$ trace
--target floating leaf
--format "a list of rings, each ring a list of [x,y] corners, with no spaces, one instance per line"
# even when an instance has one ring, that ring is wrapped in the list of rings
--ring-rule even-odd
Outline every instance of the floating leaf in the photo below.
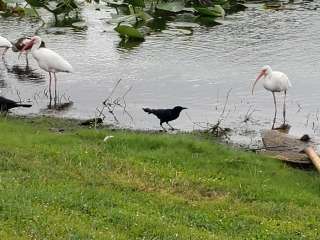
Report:
[[[203,16],[222,17],[226,16],[225,15],[225,12],[223,8],[219,5],[215,5],[214,7],[195,7],[195,8],[200,15]]]
[[[139,7],[143,8],[145,7],[145,3],[144,0],[129,0],[125,1],[127,2],[134,7]]]
[[[185,9],[184,7],[182,11],[188,13],[194,13],[197,11],[192,7],[185,7]]]
[[[118,24],[123,22],[128,23],[132,25],[136,24],[137,20],[135,15],[129,15],[121,16],[113,14],[111,14],[112,18],[113,19],[108,20],[108,23],[116,23]]]
[[[112,7],[129,6],[127,5],[129,4],[122,1],[115,1],[110,0],[106,1],[107,5],[111,6]]]
[[[175,1],[177,2],[165,2],[161,3],[156,6],[156,9],[159,10],[167,12],[176,14],[177,13],[181,12],[185,7],[184,8],[184,3],[179,1]]]
[[[179,28],[195,28],[199,27],[199,24],[190,22],[172,22],[168,23],[169,26]]]
[[[131,39],[136,39],[143,40],[144,38],[143,34],[138,31],[139,30],[135,28],[131,25],[126,23],[121,23],[123,24],[119,24],[116,28],[113,29],[119,33],[121,37],[123,37]]]
[[[24,8],[24,10],[25,16],[32,17],[37,17],[38,16],[36,12],[33,8]]]
[[[42,0],[25,0],[30,6],[35,7],[43,7],[46,3],[46,1]]]
[[[145,22],[149,22],[149,21],[153,20],[153,17],[151,16],[147,13],[141,9],[136,9],[136,13],[135,16],[140,18],[141,19]]]
[[[77,29],[82,30],[88,29],[87,28],[87,26],[85,21],[78,21],[80,22],[75,22],[71,24],[71,26]]]
[[[238,4],[234,4],[229,7],[231,8],[225,8],[223,5],[224,9],[226,9],[228,14],[237,13],[235,12],[243,11],[248,8],[246,7],[248,6],[246,6],[243,4],[242,4],[236,3]]]
[[[207,17],[208,16],[201,16],[197,18],[196,21],[197,22],[201,25],[207,26],[210,27],[218,25],[222,25],[218,22],[214,20],[216,19],[211,16]]]

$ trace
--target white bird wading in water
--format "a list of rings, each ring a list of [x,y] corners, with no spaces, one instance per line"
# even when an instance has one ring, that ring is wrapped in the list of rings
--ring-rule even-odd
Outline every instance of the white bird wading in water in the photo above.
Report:
[[[252,89],[252,96],[253,94],[254,88],[257,82],[262,78],[264,88],[269,91],[272,92],[275,108],[274,120],[273,121],[272,129],[274,129],[274,125],[276,120],[277,110],[277,106],[275,94],[277,92],[284,92],[283,114],[283,124],[285,124],[286,120],[286,98],[287,90],[292,86],[290,81],[286,74],[283,73],[278,71],[273,71],[270,66],[264,66],[261,70],[261,71],[254,83]]]
[[[52,98],[51,91],[51,86],[52,74],[54,75],[55,85],[55,100],[56,98],[56,90],[57,80],[56,73],[59,72],[66,72],[70,73],[73,72],[73,68],[69,62],[65,60],[65,59],[55,52],[47,48],[40,48],[42,40],[39,36],[35,36],[33,37],[32,37],[30,42],[26,44],[22,50],[23,51],[26,49],[30,48],[32,45],[31,51],[32,55],[34,58],[38,63],[39,67],[49,73],[49,87],[50,99]]]
[[[5,38],[0,36],[0,48],[4,48],[4,50],[2,54],[2,58],[3,58],[8,49],[12,47],[12,44]]]

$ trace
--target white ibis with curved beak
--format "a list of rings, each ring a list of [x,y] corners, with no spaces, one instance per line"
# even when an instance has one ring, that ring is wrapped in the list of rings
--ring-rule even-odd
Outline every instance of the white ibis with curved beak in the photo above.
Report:
[[[4,50],[2,54],[2,56],[3,58],[8,49],[12,47],[12,44],[5,38],[0,36],[0,48],[4,48]]]
[[[257,82],[262,78],[264,88],[269,91],[272,92],[275,108],[274,120],[272,128],[274,128],[277,112],[277,107],[275,93],[278,92],[284,92],[284,96],[283,113],[284,122],[283,122],[285,125],[286,117],[286,95],[288,88],[292,86],[290,81],[286,74],[283,73],[278,71],[273,71],[270,66],[264,66],[261,70],[261,71],[254,83],[252,89],[252,96],[253,94],[254,88]]]
[[[66,72],[70,73],[73,72],[73,68],[69,62],[65,60],[65,59],[55,52],[47,48],[40,48],[42,40],[39,36],[33,36],[35,37],[31,37],[31,41],[29,42],[23,47],[22,52],[32,46],[31,51],[32,55],[39,65],[39,67],[49,73],[49,88],[50,98],[51,96],[51,86],[52,74],[54,75],[55,85],[55,98],[56,96],[56,88],[57,80],[56,73],[59,72]]]
[[[26,44],[27,45],[31,40],[31,38],[29,37],[20,37],[16,42],[12,42],[13,46],[12,47],[12,51],[16,52],[20,52],[18,58],[20,58],[21,54],[24,53],[25,53],[26,57],[26,63],[28,67],[28,54],[30,51],[32,46],[29,47],[23,50],[25,51],[23,53],[22,50]],[[40,47],[45,47],[45,44],[42,40]]]

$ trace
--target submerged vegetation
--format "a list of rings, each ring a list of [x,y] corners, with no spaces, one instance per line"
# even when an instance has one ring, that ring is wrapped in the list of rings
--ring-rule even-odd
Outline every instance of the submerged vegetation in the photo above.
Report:
[[[180,32],[187,34],[191,33],[190,28],[194,27],[194,23],[200,23],[208,25],[216,25],[220,23],[216,21],[219,18],[224,18],[224,15],[243,10],[247,7],[235,0],[193,0],[183,1],[179,0],[173,1],[156,1],[146,2],[143,0],[134,0],[114,1],[108,0],[107,4],[117,9],[117,15],[113,15],[114,21],[119,25],[114,29],[119,33],[122,38],[130,39],[143,40],[145,35],[150,31],[149,26],[160,19],[166,19],[173,20],[179,16],[183,21],[183,26]]]
[[[0,11],[3,11],[5,15],[27,16],[32,17],[36,17],[41,18],[40,14],[38,13],[37,9],[42,8],[52,13],[56,21],[58,21],[58,16],[62,14],[65,19],[73,11],[77,12],[79,10],[78,3],[74,0],[59,0],[55,1],[45,0],[0,0]]]
[[[157,31],[166,26],[160,23],[163,21],[172,20],[179,18],[183,19],[182,26],[179,33],[184,34],[192,34],[190,28],[194,27],[194,23],[212,26],[220,23],[217,19],[222,18],[226,15],[243,10],[247,8],[237,0],[188,0],[184,1],[180,0],[169,1],[161,0],[153,1],[155,0],[94,0],[87,0],[80,1],[72,0],[0,0],[0,10],[4,16],[31,17],[42,19],[39,9],[43,9],[51,13],[54,17],[56,26],[60,26],[59,21],[70,22],[64,20],[80,21],[80,8],[86,4],[92,4],[107,5],[115,8],[117,13],[112,15],[110,22],[117,25],[115,29],[123,39],[143,40],[145,36],[153,29]]]
[[[319,187],[318,174],[314,171],[305,171],[293,168],[275,160],[266,157],[234,150],[193,135],[176,135],[141,133],[122,130],[113,131],[109,129],[88,129],[80,127],[74,121],[46,118],[26,119],[0,118],[1,133],[0,144],[0,239],[188,239],[319,239]]]

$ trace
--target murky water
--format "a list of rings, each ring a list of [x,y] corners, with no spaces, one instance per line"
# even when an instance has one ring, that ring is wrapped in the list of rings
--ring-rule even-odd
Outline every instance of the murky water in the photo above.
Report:
[[[296,6],[294,10],[276,11],[264,11],[260,5],[250,5],[248,10],[227,17],[224,24],[210,28],[201,26],[194,28],[192,35],[175,36],[170,33],[154,32],[143,43],[130,46],[121,44],[119,36],[107,22],[114,9],[105,8],[96,12],[93,7],[85,9],[82,16],[87,23],[88,29],[83,31],[76,31],[72,29],[62,29],[62,33],[57,34],[57,29],[38,28],[39,24],[13,18],[0,19],[0,34],[11,40],[17,39],[23,35],[32,35],[37,31],[49,47],[62,55],[74,66],[75,74],[58,74],[58,89],[63,101],[68,98],[75,103],[64,111],[47,111],[48,99],[44,94],[48,86],[48,75],[38,67],[36,62],[30,57],[32,71],[26,71],[24,58],[17,60],[17,54],[9,51],[5,63],[0,62],[0,87],[4,96],[15,99],[30,99],[34,105],[29,109],[18,109],[13,112],[21,114],[54,114],[65,117],[87,118],[94,117],[97,113],[96,109],[109,94],[118,80],[123,79],[113,96],[120,97],[132,86],[126,97],[127,110],[134,120],[121,111],[116,112],[121,126],[136,128],[159,129],[159,122],[155,117],[144,113],[141,107],[165,108],[180,105],[190,108],[171,124],[181,129],[200,128],[192,122],[208,122],[215,123],[221,114],[228,90],[232,88],[221,125],[235,129],[238,141],[250,142],[250,136],[256,136],[257,130],[271,127],[274,110],[272,96],[259,85],[253,97],[250,93],[250,86],[263,65],[269,64],[275,69],[287,73],[293,85],[288,94],[288,119],[294,134],[309,133],[314,136],[320,134],[320,96],[318,92],[320,88],[320,10],[313,9],[314,3]],[[252,114],[248,122],[244,122],[247,113]],[[279,108],[279,125],[282,116]],[[108,115],[108,121],[112,121],[113,117]]]

